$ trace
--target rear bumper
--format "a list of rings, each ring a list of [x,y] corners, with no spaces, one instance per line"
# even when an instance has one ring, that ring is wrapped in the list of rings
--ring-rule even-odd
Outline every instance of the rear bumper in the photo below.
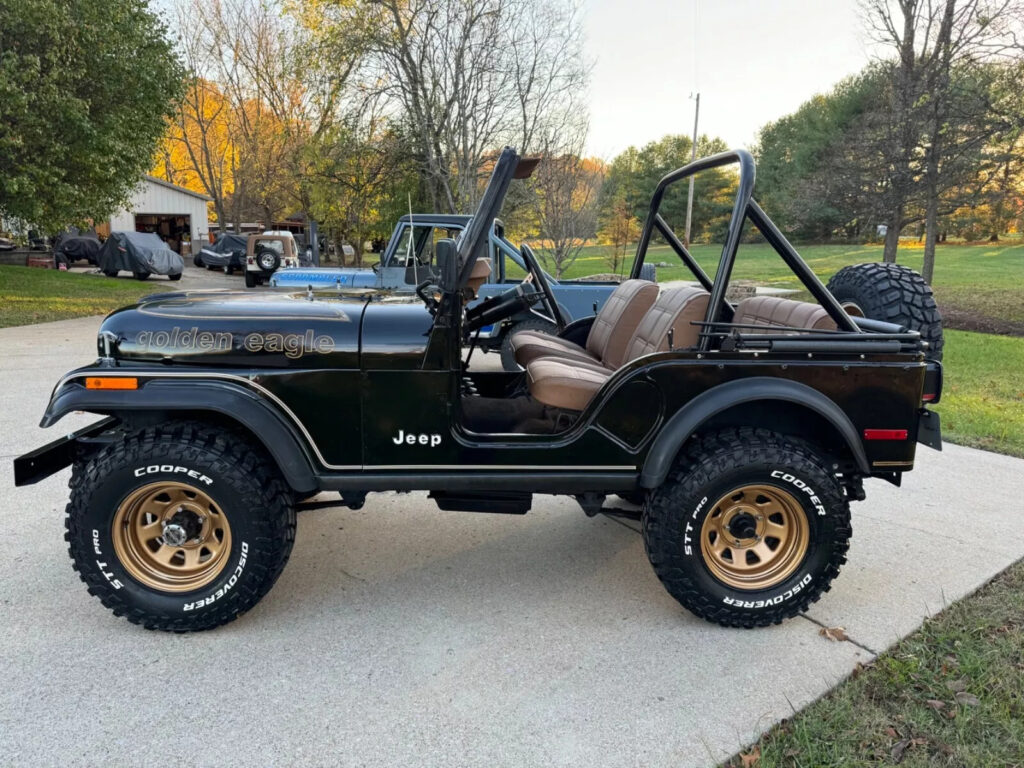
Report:
[[[74,462],[82,453],[84,449],[94,448],[98,437],[118,421],[112,417],[108,417],[89,426],[61,438],[15,459],[14,464],[15,486],[22,486],[36,483],[59,471]]]

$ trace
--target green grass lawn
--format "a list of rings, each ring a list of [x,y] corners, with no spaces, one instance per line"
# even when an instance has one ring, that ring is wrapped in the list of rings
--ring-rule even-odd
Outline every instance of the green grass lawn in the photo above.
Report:
[[[941,308],[953,321],[950,326],[1006,331],[1024,334],[1024,245],[1018,239],[1002,243],[969,245],[955,244],[938,246],[933,286]],[[745,244],[740,246],[732,278],[799,289],[800,283],[768,244]],[[882,259],[882,246],[814,245],[797,247],[803,258],[824,283],[845,265]],[[573,278],[610,271],[606,259],[610,249],[606,246],[587,246],[564,277]],[[667,246],[654,246],[650,250],[646,261],[654,263],[663,262],[671,266],[658,268],[659,281],[691,279],[689,272]],[[693,245],[692,252],[705,271],[714,275],[721,250],[721,246]],[[898,262],[920,271],[924,249],[914,244],[904,242],[899,250]],[[962,314],[974,315],[978,322],[966,324]]]
[[[769,732],[755,746],[728,762],[729,766],[816,768],[820,766],[860,766],[900,764],[909,768],[975,766],[982,768],[1024,765],[1024,562],[1016,563],[972,596],[952,605],[830,693]]]
[[[0,328],[78,317],[105,314],[117,308],[134,302],[141,296],[169,288],[165,282],[142,282],[133,280],[113,279],[102,276],[14,266],[0,266]]]

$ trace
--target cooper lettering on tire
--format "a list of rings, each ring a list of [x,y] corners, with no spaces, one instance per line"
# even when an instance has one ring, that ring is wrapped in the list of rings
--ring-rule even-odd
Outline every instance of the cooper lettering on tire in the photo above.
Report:
[[[72,472],[70,501],[67,507],[66,536],[73,563],[89,590],[117,615],[151,629],[182,631],[209,629],[228,622],[255,605],[269,591],[287,561],[294,540],[295,514],[289,491],[274,464],[242,434],[189,422],[179,422],[148,428],[110,444],[87,461],[76,463]]]
[[[838,480],[815,450],[800,440],[764,430],[724,430],[691,442],[664,483],[651,494],[643,519],[644,540],[651,563],[666,589],[685,607],[702,618],[727,626],[754,627],[777,623],[800,612],[827,591],[845,559],[851,533],[848,503]]]

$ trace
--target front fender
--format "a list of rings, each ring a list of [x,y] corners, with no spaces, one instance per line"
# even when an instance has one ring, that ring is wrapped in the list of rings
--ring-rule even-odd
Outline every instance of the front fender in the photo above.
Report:
[[[245,429],[267,449],[291,487],[298,492],[310,492],[317,487],[314,465],[307,446],[295,426],[276,408],[255,392],[236,382],[197,379],[180,380],[156,378],[146,381],[136,390],[91,390],[84,387],[75,376],[58,385],[40,423],[40,427],[49,427],[71,411],[83,411],[114,416],[166,412],[213,412],[230,419]]]
[[[640,487],[655,488],[665,480],[681,447],[707,420],[735,405],[759,401],[784,401],[802,406],[816,413],[831,424],[847,444],[860,470],[867,476],[871,469],[857,431],[850,419],[836,403],[820,392],[798,382],[768,377],[755,377],[721,384],[700,394],[675,413],[664,425],[647,455],[640,477]]]

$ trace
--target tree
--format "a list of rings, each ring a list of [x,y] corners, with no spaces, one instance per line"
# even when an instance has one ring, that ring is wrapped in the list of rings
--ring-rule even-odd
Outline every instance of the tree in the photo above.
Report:
[[[972,161],[983,157],[980,149],[1002,127],[994,121],[985,86],[977,87],[984,78],[985,66],[1020,49],[1021,0],[896,0],[864,0],[868,28],[876,41],[896,54],[891,64],[890,119],[887,126],[889,171],[886,188],[889,206],[885,261],[895,261],[900,232],[913,218],[908,216],[908,202],[915,184],[923,189],[926,237],[922,275],[931,280],[943,198],[957,185],[957,170],[970,174]]]
[[[627,247],[638,238],[640,232],[638,220],[634,216],[628,203],[623,197],[611,202],[608,215],[600,236],[611,248],[606,257],[606,262],[613,273],[619,274],[625,260]]]
[[[347,24],[352,17],[366,14],[372,33],[371,55],[366,68],[367,87],[388,97],[408,124],[433,210],[469,211],[476,203],[485,157],[505,143],[514,143],[522,154],[532,151],[540,135],[573,116],[588,73],[582,59],[582,31],[576,5],[568,0],[461,0],[377,0],[352,6],[340,2],[333,24]]]
[[[169,42],[163,22],[139,0],[0,0],[0,213],[54,229],[85,220],[104,218],[125,203],[148,168],[181,88],[182,70]]]
[[[668,135],[641,148],[629,147],[609,164],[602,192],[603,203],[600,218],[603,229],[608,230],[610,220],[618,215],[614,208],[623,200],[631,214],[636,220],[646,218],[651,195],[663,175],[690,163],[692,140],[684,135]],[[736,181],[735,170],[728,167],[700,172],[695,178],[692,241],[707,242],[723,240],[731,213]],[[685,227],[687,184],[676,184],[668,189],[662,201],[661,212],[668,223],[681,238]],[[703,135],[698,140],[698,156],[705,156],[729,149],[723,140]]]

